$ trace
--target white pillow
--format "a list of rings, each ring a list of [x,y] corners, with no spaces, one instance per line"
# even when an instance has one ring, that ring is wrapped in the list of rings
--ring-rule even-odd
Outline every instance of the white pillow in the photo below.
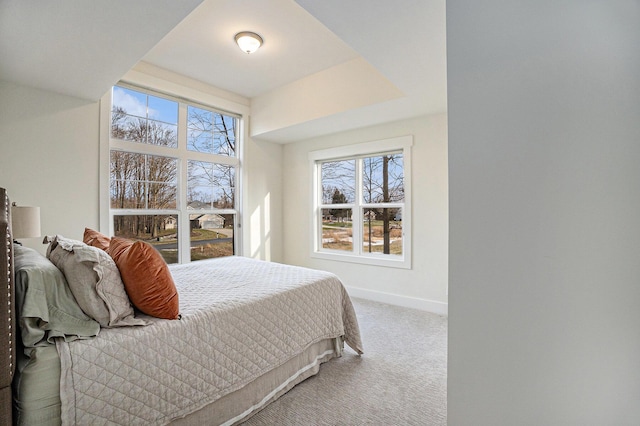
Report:
[[[97,321],[103,327],[114,327],[138,325],[148,325],[147,321],[134,317],[134,311],[126,292],[118,269],[112,258],[103,250],[89,246],[79,241],[69,239],[57,235],[53,237],[46,237],[44,241],[50,243],[47,252],[47,256],[64,274],[70,289],[78,304],[86,314]]]

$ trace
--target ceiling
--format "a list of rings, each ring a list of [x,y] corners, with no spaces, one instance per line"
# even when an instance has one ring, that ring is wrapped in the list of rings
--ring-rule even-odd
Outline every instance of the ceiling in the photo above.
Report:
[[[0,0],[0,79],[95,101],[135,65],[140,62],[178,73],[247,98],[255,108],[251,118],[257,123],[269,117],[268,105],[288,105],[296,113],[272,126],[262,126],[253,137],[284,143],[330,133],[416,116],[446,112],[446,65],[445,0],[404,0],[399,7],[382,0],[268,0],[139,0],[132,2],[125,0],[51,0],[46,2]],[[234,44],[233,37],[238,31],[255,31],[263,37],[265,43],[255,54],[247,55]],[[304,94],[304,105],[292,104],[290,100]],[[337,95],[320,100],[323,93]],[[322,108],[314,108],[316,103],[323,103]]]

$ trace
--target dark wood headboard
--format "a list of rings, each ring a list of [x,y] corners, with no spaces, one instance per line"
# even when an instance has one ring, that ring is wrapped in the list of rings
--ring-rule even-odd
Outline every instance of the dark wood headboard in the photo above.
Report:
[[[14,338],[18,337],[15,320],[13,250],[10,213],[11,209],[9,199],[4,188],[0,188],[0,264],[0,356],[1,360],[0,365],[0,425],[12,425],[12,396],[11,385],[16,362]]]

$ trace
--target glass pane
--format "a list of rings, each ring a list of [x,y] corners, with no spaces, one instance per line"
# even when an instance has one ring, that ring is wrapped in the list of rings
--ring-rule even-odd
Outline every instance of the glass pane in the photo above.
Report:
[[[237,119],[233,117],[220,114],[192,106],[188,106],[187,113],[187,146],[189,150],[229,156],[235,156],[236,145]]]
[[[113,113],[112,118],[111,137],[136,142],[145,143],[147,135],[147,124],[146,119],[136,117],[124,114],[117,113]]]
[[[151,208],[156,209],[177,208],[177,159],[168,157],[141,154],[112,150],[110,154],[110,195],[112,208]]]
[[[170,147],[174,148],[177,147],[177,125],[172,125],[153,120],[149,120],[146,136],[146,143],[156,145]]]
[[[177,159],[168,157],[160,156],[147,155],[147,208],[152,209],[170,209],[177,208],[177,171],[178,163]]]
[[[213,128],[212,129],[213,112],[192,106],[188,106],[187,111],[188,116],[187,119],[187,123],[188,127],[202,131],[211,132]]]
[[[170,124],[177,125],[178,119],[178,102],[154,96],[149,95],[148,100],[148,118]]]
[[[117,112],[129,115],[145,118],[147,117],[147,94],[119,86],[114,86],[112,94],[112,112],[116,113]]]
[[[403,159],[402,154],[389,154],[382,156],[369,157],[363,159],[363,202],[368,203],[397,202],[402,202],[404,198]]]
[[[114,235],[125,238],[136,240],[144,241],[150,244],[159,251],[167,263],[178,263],[178,222],[177,215],[116,215],[114,218]]]
[[[399,208],[383,208],[377,209],[365,208],[363,211],[363,253],[381,253],[393,255],[402,255],[403,244],[402,227],[402,210]]]
[[[321,164],[322,204],[334,204],[353,203],[355,200],[355,160],[350,160],[337,161],[329,162],[325,162]]]
[[[206,162],[189,160],[188,163],[188,182],[187,195],[188,205],[193,208],[234,208],[235,196],[235,168],[232,166]]]
[[[216,154],[230,156],[235,156],[236,132],[237,119],[219,114],[215,113],[214,152]]]
[[[177,209],[177,194],[176,185],[172,184],[165,184],[150,182],[148,185],[148,204],[147,208],[152,209]]]
[[[192,106],[188,106],[187,111],[187,144],[188,150],[193,151],[211,153],[213,152],[213,112]]]
[[[352,209],[322,209],[322,248],[328,249],[348,251],[353,251],[352,226]]]
[[[111,180],[111,208],[128,209],[141,209],[145,208],[145,183],[137,181],[132,182],[120,181],[115,181]]]
[[[192,261],[218,257],[231,256],[234,254],[234,233],[235,215],[229,214],[202,213],[189,215],[190,227],[190,257]]]
[[[145,194],[145,187],[144,183],[145,175],[145,155],[120,151],[110,151],[110,195],[112,208],[144,208]]]
[[[206,132],[201,130],[192,128],[188,128],[187,142],[189,151],[196,151],[200,152],[211,153],[213,148],[213,135],[211,131]]]
[[[178,106],[177,102],[121,87],[114,86],[112,100],[111,134],[113,138],[170,147],[177,147],[177,128]]]
[[[147,155],[148,176],[148,180],[152,182],[167,183],[177,183],[177,159],[169,157],[149,155]]]

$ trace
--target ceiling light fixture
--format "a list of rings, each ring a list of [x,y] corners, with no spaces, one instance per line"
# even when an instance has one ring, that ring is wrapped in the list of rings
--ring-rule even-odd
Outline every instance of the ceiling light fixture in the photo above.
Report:
[[[243,52],[249,54],[254,52],[262,45],[263,41],[262,37],[255,33],[247,31],[243,31],[236,34],[234,39]]]

